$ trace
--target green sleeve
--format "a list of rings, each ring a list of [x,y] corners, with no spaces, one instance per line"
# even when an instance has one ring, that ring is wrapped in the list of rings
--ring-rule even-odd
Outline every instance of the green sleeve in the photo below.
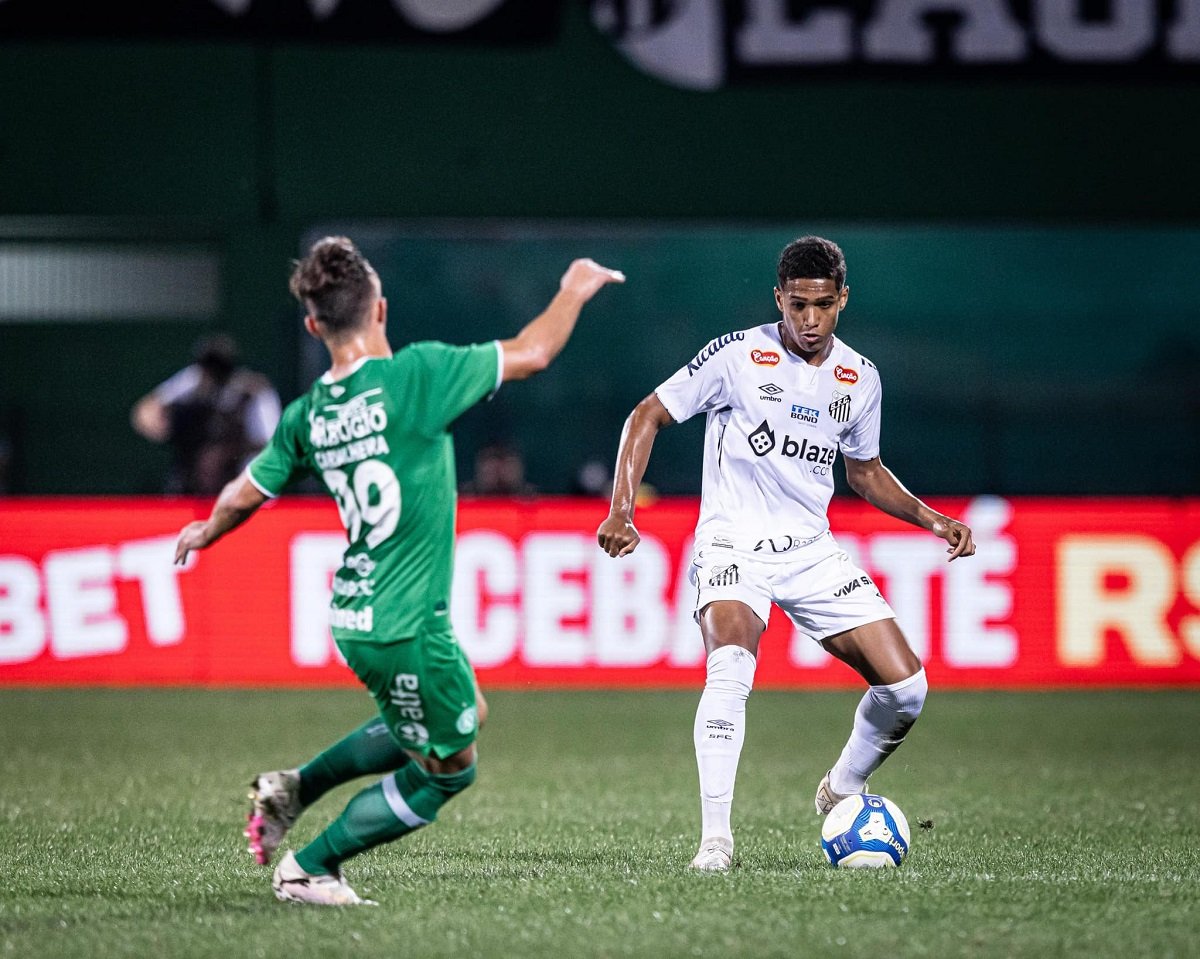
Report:
[[[248,474],[251,481],[263,494],[273,498],[279,495],[295,476],[306,469],[301,438],[306,427],[305,397],[301,397],[287,406],[267,446],[249,463]]]
[[[432,435],[443,431],[464,412],[481,400],[494,394],[500,385],[501,371],[501,349],[497,341],[466,346],[453,346],[443,343],[429,341],[414,344],[410,347],[419,368],[423,396],[418,411],[419,420],[427,434]]]

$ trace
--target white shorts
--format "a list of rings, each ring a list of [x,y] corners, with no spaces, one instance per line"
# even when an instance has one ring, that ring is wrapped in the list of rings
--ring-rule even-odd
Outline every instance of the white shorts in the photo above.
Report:
[[[698,543],[688,575],[697,592],[694,615],[698,622],[701,610],[714,601],[735,600],[746,604],[767,625],[772,603],[785,612],[798,630],[819,641],[858,626],[896,616],[867,573],[856,565],[828,532],[809,543],[765,560],[760,554]]]

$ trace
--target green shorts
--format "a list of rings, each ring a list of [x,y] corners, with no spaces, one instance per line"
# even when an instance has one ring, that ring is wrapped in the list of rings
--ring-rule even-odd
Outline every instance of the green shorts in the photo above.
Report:
[[[352,670],[370,691],[393,738],[406,750],[443,759],[460,751],[475,741],[478,727],[474,673],[452,630],[447,628],[388,643],[338,640],[337,644]]]

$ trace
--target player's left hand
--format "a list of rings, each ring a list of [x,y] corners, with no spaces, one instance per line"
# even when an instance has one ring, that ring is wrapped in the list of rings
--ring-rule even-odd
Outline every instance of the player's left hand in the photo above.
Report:
[[[970,528],[958,521],[949,517],[941,516],[934,523],[931,530],[935,535],[947,541],[951,546],[946,550],[950,554],[948,563],[962,556],[969,556],[974,555],[975,549]]]
[[[206,548],[209,544],[207,529],[208,525],[206,521],[193,521],[183,528],[177,541],[175,552],[175,565],[183,565],[186,561],[191,550],[200,550]]]

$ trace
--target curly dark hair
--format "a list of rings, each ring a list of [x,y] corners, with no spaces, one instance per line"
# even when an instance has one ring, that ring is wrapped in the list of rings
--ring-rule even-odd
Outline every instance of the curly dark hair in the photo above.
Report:
[[[788,244],[781,252],[778,263],[777,272],[780,289],[791,279],[833,279],[838,290],[844,286],[847,272],[845,257],[840,247],[834,241],[812,235],[799,238]]]
[[[358,327],[366,317],[368,308],[375,294],[374,269],[351,240],[343,236],[329,236],[317,241],[303,259],[294,262],[288,289],[324,327],[336,335]]]

